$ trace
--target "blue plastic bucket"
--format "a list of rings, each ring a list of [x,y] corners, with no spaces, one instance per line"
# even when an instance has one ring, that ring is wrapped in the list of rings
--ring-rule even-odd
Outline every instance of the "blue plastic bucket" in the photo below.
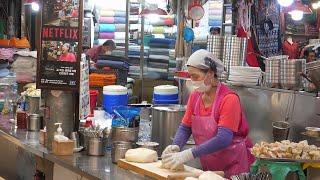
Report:
[[[177,100],[179,98],[178,95],[179,94],[170,94],[166,95],[162,94],[155,94],[154,92],[153,97],[155,100]]]
[[[161,105],[166,104],[179,104],[179,100],[178,99],[174,100],[156,100],[154,99],[153,101],[155,105],[158,105],[163,104]]]
[[[110,86],[105,86],[103,89],[103,106],[105,111],[110,114],[113,114],[114,107],[123,106],[127,106],[128,102],[128,92],[127,88],[122,86],[116,85],[112,85]]]

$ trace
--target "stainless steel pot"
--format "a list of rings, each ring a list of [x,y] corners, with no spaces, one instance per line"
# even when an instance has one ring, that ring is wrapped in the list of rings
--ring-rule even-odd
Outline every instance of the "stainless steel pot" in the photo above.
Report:
[[[88,142],[88,149],[87,151],[88,155],[97,156],[103,156],[105,154],[104,149],[105,149],[104,142],[102,138],[90,138]]]
[[[125,158],[125,153],[134,146],[133,145],[131,142],[117,141],[115,142],[113,142],[113,144],[111,154],[112,161],[113,163],[117,163],[119,159],[121,159]]]
[[[41,127],[42,129],[43,123],[43,117],[38,114],[31,114],[28,116],[27,127],[28,131],[40,131]]]
[[[173,143],[172,142],[171,138],[173,138],[176,132],[176,131],[180,124],[185,112],[185,106],[179,105],[172,105],[168,106],[157,106],[153,107],[152,112],[152,126],[151,141],[160,143],[159,144],[159,151],[162,152],[166,146],[167,146]]]
[[[137,142],[138,140],[139,127],[132,128],[122,127],[113,127],[112,129],[112,133],[111,135],[112,141],[120,141],[133,142]]]

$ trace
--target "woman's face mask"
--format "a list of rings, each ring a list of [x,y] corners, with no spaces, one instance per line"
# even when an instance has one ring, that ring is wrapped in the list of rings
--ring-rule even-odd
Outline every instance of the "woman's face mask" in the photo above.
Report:
[[[196,68],[192,67],[188,67],[188,71],[191,78],[191,83],[193,87],[194,90],[198,91],[203,93],[204,92],[210,91],[213,85],[214,77],[213,73],[211,72],[204,73],[204,72]]]

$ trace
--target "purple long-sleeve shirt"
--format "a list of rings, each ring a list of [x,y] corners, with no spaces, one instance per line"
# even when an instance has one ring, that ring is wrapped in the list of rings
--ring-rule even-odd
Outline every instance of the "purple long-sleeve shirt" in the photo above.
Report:
[[[233,133],[230,129],[223,127],[218,127],[218,130],[217,135],[208,140],[202,144],[201,144],[197,146],[192,149],[193,156],[196,158],[205,155],[218,151],[227,147],[231,144],[233,137]],[[177,145],[182,149],[188,140],[190,136],[192,133],[191,127],[186,126],[182,124],[181,124],[178,129],[173,142],[174,145]]]

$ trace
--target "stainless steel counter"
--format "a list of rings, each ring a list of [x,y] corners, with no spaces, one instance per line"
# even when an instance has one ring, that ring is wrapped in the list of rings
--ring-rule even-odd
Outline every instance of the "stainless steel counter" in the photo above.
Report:
[[[24,150],[42,158],[46,159],[80,175],[89,179],[99,179],[110,180],[108,179],[117,180],[129,179],[133,180],[144,179],[144,177],[133,173],[129,171],[119,168],[114,164],[112,163],[111,158],[110,152],[105,155],[100,157],[88,156],[84,152],[80,153],[76,153],[72,156],[57,156],[49,152],[46,148],[39,144],[38,138],[39,134],[38,132],[30,132],[22,130],[15,130],[6,118],[2,117],[0,119],[0,137],[3,138],[9,142],[8,144],[14,144]],[[11,157],[3,154],[2,154],[2,158]],[[13,161],[13,159],[9,159],[5,161]],[[7,147],[0,147],[2,150]]]

